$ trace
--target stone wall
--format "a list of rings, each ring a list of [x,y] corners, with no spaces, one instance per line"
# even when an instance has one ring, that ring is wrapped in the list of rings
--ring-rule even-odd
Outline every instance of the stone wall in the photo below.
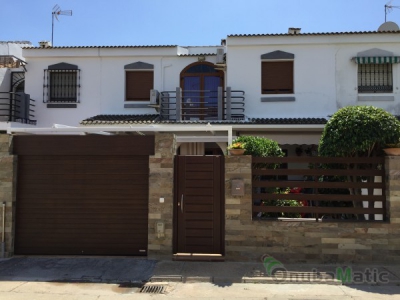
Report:
[[[2,226],[3,222],[2,217],[2,205],[5,201],[6,206],[5,213],[5,257],[11,257],[14,251],[15,221],[15,196],[16,170],[15,172],[16,164],[16,157],[10,155],[9,151],[12,138],[10,135],[4,134],[0,134],[0,240],[2,236]],[[1,255],[1,248],[0,250],[0,257]]]
[[[317,262],[321,263],[352,262],[400,262],[400,157],[386,157],[387,187],[386,191],[389,222],[349,222],[344,223],[305,221],[253,221],[251,215],[252,203],[251,194],[252,190],[251,179],[251,156],[233,157],[228,155],[225,161],[226,175],[226,219],[225,254],[226,260],[247,261],[259,261],[263,255],[267,254],[283,262]],[[230,184],[231,179],[243,178],[245,182],[245,196],[232,196]]]
[[[150,156],[149,195],[149,218],[148,251],[148,258],[160,258],[171,259],[173,250],[172,249],[173,212],[173,195],[174,173],[174,158],[176,151],[176,142],[174,134],[166,134],[156,133],[155,138],[155,155]],[[156,233],[155,229],[157,221],[165,223],[165,236],[159,237]],[[164,198],[164,203],[160,203],[160,198]]]

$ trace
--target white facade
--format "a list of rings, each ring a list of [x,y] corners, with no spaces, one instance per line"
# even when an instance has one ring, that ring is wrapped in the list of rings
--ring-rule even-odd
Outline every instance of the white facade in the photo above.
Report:
[[[125,108],[123,104],[149,104],[149,102],[125,101],[125,65],[137,62],[143,62],[154,66],[154,89],[161,91],[174,91],[180,84],[180,73],[186,66],[198,61],[198,54],[204,53],[209,55],[204,55],[207,62],[216,63],[216,49],[222,47],[192,47],[162,46],[160,47],[114,48],[98,48],[30,49],[25,49],[24,54],[29,62],[28,71],[26,75],[26,90],[37,102],[35,114],[39,127],[48,127],[55,123],[73,126],[78,126],[80,121],[86,118],[101,114],[156,114],[155,108]],[[77,65],[80,70],[80,102],[75,109],[57,108],[47,108],[46,103],[43,103],[43,72],[50,65],[62,62]]]
[[[227,42],[228,54],[228,65],[227,72],[228,84],[232,86],[241,86],[246,92],[246,114],[251,117],[264,118],[328,117],[342,107],[350,105],[371,105],[382,108],[394,114],[400,114],[399,74],[400,70],[399,64],[393,64],[393,93],[383,95],[392,97],[381,97],[383,94],[358,94],[357,85],[357,64],[351,60],[357,53],[376,48],[392,52],[396,56],[400,55],[400,45],[399,40],[400,34],[397,32],[392,34],[384,33],[339,34],[329,35],[289,35],[267,36],[228,37]],[[274,51],[282,51],[294,54],[294,94],[286,95],[261,95],[261,55]],[[261,102],[261,98],[281,97],[294,96],[295,102]]]
[[[156,114],[155,109],[148,107],[149,101],[125,101],[125,65],[140,62],[153,65],[154,77],[154,89],[161,91],[173,91],[180,86],[180,75],[183,69],[193,63],[204,60],[213,64],[217,62],[217,49],[223,49],[226,54],[226,65],[216,66],[225,70],[224,86],[245,91],[245,119],[260,118],[327,118],[340,108],[349,105],[371,105],[380,107],[396,115],[400,115],[400,97],[399,92],[400,64],[393,62],[393,91],[389,93],[358,93],[357,71],[358,65],[351,59],[366,51],[389,53],[396,57],[400,55],[400,32],[389,32],[334,33],[227,36],[226,45],[203,47],[158,46],[24,48],[23,55],[28,63],[26,76],[25,91],[36,101],[35,116],[37,127],[50,127],[55,123],[78,127],[82,120],[98,115],[123,115]],[[49,66],[61,63],[76,64],[80,71],[80,101],[75,108],[49,107],[44,101],[44,72]],[[290,94],[261,94],[261,55],[280,51],[293,55],[293,80],[294,92]],[[316,143],[324,125],[317,125],[308,127],[288,124],[278,126],[262,125],[234,126],[234,131],[238,132],[245,131],[269,137],[290,136],[297,137],[296,143],[300,143],[302,139],[301,134],[308,131],[312,143]],[[288,138],[284,138],[281,143],[287,143]]]

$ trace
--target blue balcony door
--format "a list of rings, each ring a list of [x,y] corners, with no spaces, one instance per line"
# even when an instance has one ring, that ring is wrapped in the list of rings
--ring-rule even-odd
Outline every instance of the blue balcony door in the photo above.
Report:
[[[190,65],[181,72],[181,87],[183,91],[182,108],[182,116],[184,120],[212,120],[218,118],[218,87],[224,87],[224,75],[222,71],[216,70],[213,64],[205,62],[201,63],[195,63]]]

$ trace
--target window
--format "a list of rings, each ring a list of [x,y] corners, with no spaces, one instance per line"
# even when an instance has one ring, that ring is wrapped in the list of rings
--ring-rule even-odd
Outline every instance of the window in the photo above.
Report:
[[[268,53],[261,55],[262,62],[261,63],[261,94],[294,94],[294,54],[278,50],[273,52]]]
[[[357,65],[357,69],[358,93],[393,93],[393,65],[400,63],[400,56],[395,56],[392,52],[377,48],[373,48],[365,51],[359,52],[352,59]]]
[[[77,71],[73,70],[54,70],[50,72],[50,84],[49,88],[50,92],[50,101],[57,102],[76,102],[77,98]]]
[[[77,66],[65,63],[59,63],[61,64],[52,65],[48,67],[45,71],[44,94],[44,102],[79,102],[80,76],[80,71]]]
[[[266,61],[262,61],[262,94],[293,94],[293,61],[283,61],[279,62],[275,61],[274,62]]]
[[[358,64],[358,93],[389,93],[393,92],[392,63],[376,64],[370,63],[372,64]]]
[[[150,101],[150,90],[153,89],[154,82],[153,77],[153,71],[126,71],[126,101]]]
[[[154,87],[154,65],[141,62],[137,62],[131,64],[125,65],[125,101],[150,101],[150,92]]]

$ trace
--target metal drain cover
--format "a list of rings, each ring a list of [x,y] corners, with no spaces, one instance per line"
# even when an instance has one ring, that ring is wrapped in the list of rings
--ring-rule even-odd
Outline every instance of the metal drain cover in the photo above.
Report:
[[[145,285],[140,289],[139,293],[159,294],[160,294],[164,293],[165,287],[164,285]]]

